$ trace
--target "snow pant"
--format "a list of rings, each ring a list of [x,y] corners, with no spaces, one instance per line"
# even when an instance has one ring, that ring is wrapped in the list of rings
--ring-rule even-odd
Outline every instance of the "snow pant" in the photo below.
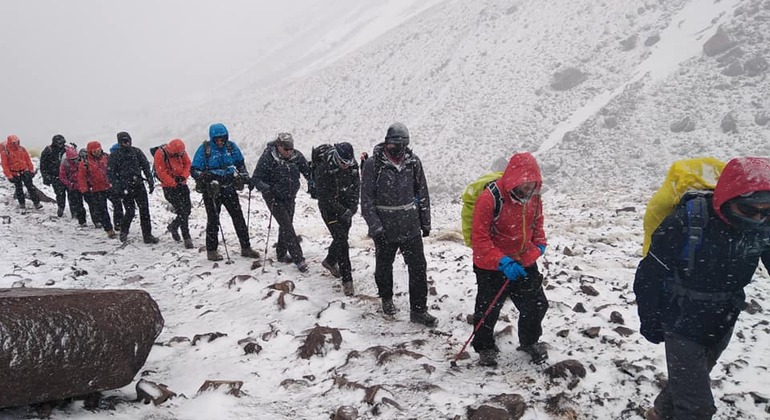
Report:
[[[176,216],[172,222],[168,226],[170,230],[175,231],[180,228],[182,237],[186,239],[190,238],[189,227],[189,217],[191,213],[191,208],[190,191],[187,185],[182,184],[175,187],[163,187],[163,193],[165,198],[172,206]]]
[[[113,229],[107,205],[107,201],[109,193],[109,189],[104,191],[96,192],[83,193],[85,200],[89,207],[89,209],[92,219],[96,220],[93,224],[100,223],[105,231],[109,231]]]
[[[218,197],[212,197],[207,188],[203,192],[204,205],[207,213],[206,238],[206,247],[207,251],[216,251],[218,247],[218,238],[220,231],[220,216],[221,206],[224,205],[231,218],[242,250],[251,248],[248,230],[239,201],[239,197],[236,190],[231,186],[221,186]]]
[[[291,256],[293,262],[297,263],[304,260],[304,255],[293,225],[293,219],[295,211],[295,200],[285,201],[277,201],[271,193],[264,192],[263,197],[272,215],[275,219],[279,226],[278,238],[276,246],[276,253],[279,260],[285,257],[287,253]]]
[[[58,178],[51,180],[50,184],[54,191],[58,210],[59,213],[63,213],[67,203],[67,195],[68,191],[66,187]],[[70,212],[73,217],[75,217],[75,213],[70,204]]]
[[[11,180],[15,187],[15,196],[20,206],[25,206],[25,197],[23,188],[26,187],[29,197],[36,207],[40,202],[37,189],[33,183],[33,174],[27,171],[23,171],[16,174]]]
[[[119,230],[124,216],[124,209],[123,204],[121,198],[121,194],[118,190],[110,189],[110,193],[108,198],[112,205],[112,212],[115,228],[117,230]]]
[[[83,194],[79,190],[73,189],[69,189],[68,192],[70,210],[74,218],[76,218],[80,225],[85,225],[86,221],[86,211],[84,207]]]
[[[711,419],[716,410],[710,384],[710,372],[715,365],[722,352],[727,348],[732,335],[732,329],[715,344],[706,345],[697,343],[671,332],[665,332],[665,347],[668,375],[668,382],[655,399],[654,406],[663,419],[690,420],[696,420]]]
[[[382,300],[393,298],[393,265],[397,251],[401,250],[404,261],[408,268],[409,284],[410,311],[422,313],[427,311],[427,265],[424,253],[422,237],[418,235],[401,242],[389,242],[381,235],[374,239],[375,247],[375,281],[378,288],[378,293]]]
[[[130,228],[138,205],[140,218],[140,226],[142,233],[143,239],[149,239],[152,235],[152,230],[148,198],[147,192],[143,183],[126,186],[120,197],[124,210],[124,214],[120,224],[120,228],[121,234],[125,235],[130,232]]]
[[[329,247],[325,260],[329,263],[333,265],[337,264],[341,275],[342,282],[348,282],[352,281],[352,272],[349,254],[349,245],[348,241],[351,224],[343,221],[336,217],[328,217],[326,212],[321,212],[322,216],[326,225],[332,236],[332,242]]]
[[[500,313],[506,298],[510,298],[519,312],[518,327],[518,338],[521,346],[526,346],[536,343],[542,334],[542,321],[547,311],[549,305],[542,286],[543,276],[539,273],[537,264],[525,268],[526,277],[508,283],[504,292],[496,302],[473,338],[472,345],[477,352],[484,350],[497,349],[494,337],[494,329]],[[480,269],[474,265],[474,271],[476,275],[477,289],[474,312],[474,327],[481,320],[492,301],[504,284],[508,281],[501,271]]]

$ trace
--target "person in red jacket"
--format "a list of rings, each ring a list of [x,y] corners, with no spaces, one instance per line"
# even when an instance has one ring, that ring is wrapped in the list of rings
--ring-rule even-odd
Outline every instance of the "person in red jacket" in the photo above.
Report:
[[[19,203],[19,208],[23,209],[26,208],[24,192],[22,187],[26,186],[29,196],[32,201],[35,208],[38,209],[42,208],[39,198],[37,188],[33,185],[34,168],[29,154],[25,148],[21,146],[19,138],[15,135],[9,135],[5,144],[0,145],[0,158],[5,176],[15,187],[15,196]]]
[[[189,230],[189,218],[191,211],[190,191],[186,181],[190,175],[191,161],[186,151],[184,142],[180,139],[173,139],[167,144],[158,148],[154,155],[154,166],[157,178],[160,180],[164,196],[173,207],[176,217],[167,227],[175,241],[184,240],[185,248],[190,249],[194,247]],[[181,229],[181,239],[179,234]]]
[[[476,326],[483,318],[483,323],[474,336],[472,346],[480,355],[480,364],[484,366],[496,366],[499,350],[494,341],[494,328],[506,297],[510,298],[519,312],[518,329],[519,349],[529,354],[534,363],[543,363],[548,357],[546,346],[538,341],[542,333],[542,321],[548,308],[548,302],[542,286],[543,277],[538,270],[536,261],[544,253],[547,242],[543,228],[543,216],[540,192],[542,180],[540,170],[534,157],[529,153],[520,153],[512,156],[501,178],[484,190],[479,196],[474,209],[471,238],[472,242],[474,271],[476,275],[478,291],[476,296],[474,317]],[[484,314],[499,292],[502,292],[485,319]],[[502,204],[495,218],[495,208],[497,199]],[[498,192],[498,199],[493,192],[495,186]]]
[[[112,224],[107,205],[107,201],[111,186],[107,177],[107,170],[108,154],[103,152],[101,145],[98,141],[92,141],[87,144],[86,149],[87,153],[85,157],[79,164],[78,177],[78,185],[84,197],[95,220],[98,220],[110,239],[116,237]]]

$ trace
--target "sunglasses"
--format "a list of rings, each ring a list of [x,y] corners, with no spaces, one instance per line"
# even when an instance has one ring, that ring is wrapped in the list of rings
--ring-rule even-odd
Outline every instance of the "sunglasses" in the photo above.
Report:
[[[750,204],[742,203],[736,203],[736,206],[739,212],[745,216],[751,218],[755,217],[760,214],[764,218],[770,217],[770,208],[760,208]]]

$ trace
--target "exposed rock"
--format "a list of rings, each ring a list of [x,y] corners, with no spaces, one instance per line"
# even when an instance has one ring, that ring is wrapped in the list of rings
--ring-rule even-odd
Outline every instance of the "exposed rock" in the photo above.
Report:
[[[197,342],[202,342],[206,343],[211,342],[219,338],[228,336],[227,334],[219,332],[212,332],[214,333],[197,334],[193,336],[192,343],[193,347],[199,343]]]
[[[652,46],[656,44],[660,41],[660,35],[656,33],[656,34],[651,35],[645,40],[644,45],[648,47]]]
[[[731,50],[727,53],[717,58],[717,62],[724,64],[727,63],[733,62],[742,57],[745,53],[740,47],[736,47]]]
[[[750,59],[745,62],[744,67],[747,75],[751,77],[757,76],[765,73],[770,66],[765,58],[761,56],[757,56]]]
[[[635,48],[638,40],[638,35],[634,34],[625,39],[619,42],[623,51],[629,51]]]
[[[145,404],[149,404],[151,402],[156,406],[161,404],[169,399],[177,396],[177,394],[169,390],[166,384],[159,384],[141,379],[137,383],[135,388],[137,393],[137,400],[141,401]]]
[[[721,128],[724,133],[737,133],[737,123],[732,113],[727,113],[723,118],[720,124]]]
[[[604,127],[607,128],[614,128],[618,126],[618,122],[617,117],[611,116],[606,116],[604,119]]]
[[[594,338],[598,337],[599,333],[600,333],[601,327],[591,327],[581,332],[583,335],[590,338]]]
[[[576,377],[585,378],[587,371],[580,361],[572,359],[566,359],[568,360],[561,361],[545,369],[544,373],[552,379],[563,378],[568,378],[570,375]]]
[[[574,68],[566,68],[566,69],[556,72],[553,76],[551,84],[551,88],[558,91],[563,91],[571,89],[586,80],[587,75],[578,69]]]
[[[19,288],[15,289],[0,289],[0,350],[0,377],[0,407],[21,406],[85,395],[122,387],[129,384],[145,362],[155,340],[161,332],[164,322],[157,304],[146,291],[138,290],[80,290]]]
[[[730,77],[736,77],[744,74],[744,68],[741,62],[736,60],[727,66],[722,72],[723,75]]]
[[[572,308],[573,312],[580,313],[585,313],[587,312],[584,306],[581,302],[579,302]]]
[[[511,420],[515,418],[509,414],[508,411],[502,408],[494,407],[487,405],[482,405],[474,410],[469,410],[469,420]]]
[[[326,335],[328,334],[330,337],[329,341],[333,344],[334,349],[338,350],[342,342],[342,337],[339,329],[315,325],[316,327],[309,331],[304,343],[298,349],[300,357],[304,359],[308,359],[314,355],[324,355],[324,345],[327,341]]]
[[[623,316],[619,312],[615,311],[612,311],[610,315],[610,322],[613,323],[623,325],[625,324]]]
[[[758,112],[755,116],[755,123],[760,126],[763,126],[770,122],[770,113],[764,110]]]
[[[238,341],[238,345],[242,347],[246,355],[247,354],[258,354],[262,351],[262,347],[258,344],[256,338],[252,337],[248,337]]]
[[[243,385],[243,381],[215,380],[206,380],[201,386],[197,392],[199,394],[210,391],[215,390],[222,388],[226,389],[225,394],[230,395],[238,397],[242,394],[240,390]]]
[[[717,33],[710,38],[704,43],[703,50],[706,55],[710,57],[720,54],[735,46],[735,42],[729,37],[727,33],[720,29]]]
[[[620,326],[616,327],[613,331],[624,337],[627,337],[632,335],[635,331],[626,327]]]
[[[570,331],[566,329],[562,330],[561,330],[556,333],[557,336],[562,338],[566,338],[569,334]]]
[[[586,284],[584,284],[580,286],[580,291],[589,296],[593,296],[594,297],[599,295],[599,293],[593,286]]]
[[[675,133],[684,132],[692,132],[695,128],[695,124],[688,115],[681,120],[673,123],[670,126],[670,130]]]
[[[354,407],[350,406],[340,406],[336,411],[331,420],[354,420],[358,418],[359,414],[358,410]]]
[[[745,307],[744,310],[748,313],[753,315],[758,313],[762,313],[763,309],[756,300],[752,299]]]

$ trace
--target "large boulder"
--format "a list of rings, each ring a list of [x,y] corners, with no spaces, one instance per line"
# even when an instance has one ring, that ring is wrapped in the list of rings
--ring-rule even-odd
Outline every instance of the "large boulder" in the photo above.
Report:
[[[165,324],[157,304],[146,291],[139,290],[80,290],[15,288],[0,290],[0,397],[0,408],[25,405],[91,394],[96,392],[123,387],[131,382],[145,362],[154,343]]]

